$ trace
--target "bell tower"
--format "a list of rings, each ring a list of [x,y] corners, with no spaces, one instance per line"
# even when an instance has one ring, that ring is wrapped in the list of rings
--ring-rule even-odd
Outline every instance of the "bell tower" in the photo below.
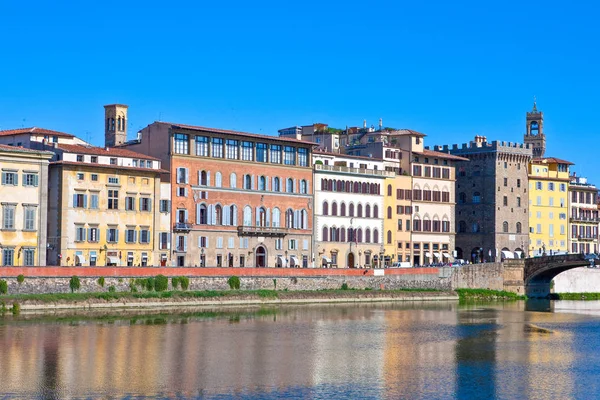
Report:
[[[117,146],[125,143],[127,139],[127,114],[128,106],[120,104],[113,104],[109,105],[105,105],[105,146],[110,147]]]
[[[545,135],[543,132],[543,112],[537,110],[535,97],[532,111],[526,113],[526,133],[524,137],[524,143],[529,145],[533,152],[533,157],[543,157],[546,149],[546,140]]]

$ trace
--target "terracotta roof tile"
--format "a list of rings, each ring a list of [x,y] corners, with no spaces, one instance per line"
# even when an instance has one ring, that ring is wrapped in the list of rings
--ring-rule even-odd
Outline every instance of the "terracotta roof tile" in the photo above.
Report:
[[[434,151],[426,149],[424,149],[423,152],[419,152],[413,151],[414,154],[421,154],[424,156],[434,157],[453,160],[458,161],[471,161],[467,158],[461,157],[453,155],[446,153]]]
[[[24,128],[0,131],[0,136],[9,136],[23,134],[51,135],[55,136],[66,137],[72,138],[74,135],[42,128],[34,127]]]
[[[575,165],[575,164],[569,161],[553,157],[545,157],[541,158],[534,158],[532,159],[532,163],[557,163],[562,164]]]
[[[117,157],[126,157],[138,159],[155,160],[160,160],[157,158],[153,157],[122,148],[113,147],[107,148],[109,149],[99,147],[91,146],[77,145],[59,144],[55,147],[69,153],[74,153],[96,155],[102,156]]]
[[[85,163],[68,161],[55,161],[50,163],[50,165],[64,165],[85,167],[98,168],[103,168],[115,170],[115,169],[132,170],[146,172],[164,173],[168,173],[170,172],[163,169],[142,168],[138,167],[121,166],[106,164]]]
[[[22,147],[12,146],[0,144],[0,150],[10,151],[15,152],[26,153],[39,154],[54,155],[54,153],[48,151],[36,150]]]

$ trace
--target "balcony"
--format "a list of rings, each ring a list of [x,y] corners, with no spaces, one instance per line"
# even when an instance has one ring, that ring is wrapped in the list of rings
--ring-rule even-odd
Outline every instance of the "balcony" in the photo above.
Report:
[[[173,228],[174,232],[189,232],[192,228],[192,224],[185,222],[176,222]]]
[[[358,168],[353,168],[342,166],[335,166],[329,165],[315,164],[314,167],[316,171],[323,171],[340,172],[354,174],[366,175],[384,177],[395,177],[395,171],[378,170]]]
[[[288,232],[287,228],[274,227],[254,226],[238,226],[238,235],[243,236],[260,236],[281,237],[285,236]]]
[[[598,223],[600,222],[600,218],[598,217],[593,217],[575,216],[571,216],[570,218],[570,222],[575,223],[579,222],[582,223]]]
[[[594,241],[596,238],[592,236],[586,236],[580,235],[576,238],[580,241]]]

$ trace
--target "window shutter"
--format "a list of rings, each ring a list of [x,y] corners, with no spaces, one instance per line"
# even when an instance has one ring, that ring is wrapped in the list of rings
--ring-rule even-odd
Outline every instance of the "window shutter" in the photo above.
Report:
[[[207,171],[206,174],[206,186],[211,186],[210,175],[210,171]]]
[[[271,178],[267,176],[266,178],[265,176],[265,191],[268,191],[269,189],[270,179]]]
[[[17,186],[18,186],[19,176],[16,172],[14,175],[14,185]]]
[[[198,239],[198,247],[201,248],[202,246],[202,236],[199,236]]]
[[[34,186],[36,186],[37,187],[39,183],[39,178],[37,174],[33,176],[33,182]]]
[[[185,182],[183,183],[188,184],[189,182],[189,170],[188,168],[184,168],[185,172]]]
[[[200,170],[198,171],[197,172],[198,186],[201,186],[201,172]]]
[[[232,224],[233,226],[237,226],[237,212],[238,214],[237,206],[235,205],[230,206],[233,208],[233,219]]]
[[[207,224],[212,225],[214,225],[216,220],[216,211],[214,205],[209,205],[208,207]]]
[[[119,230],[117,229],[115,229],[116,234],[115,236],[116,240],[114,241],[118,242],[119,240]]]
[[[271,216],[270,210],[268,207],[266,210],[266,227],[270,227],[271,226],[270,223],[270,218],[271,220],[270,216]]]
[[[255,188],[255,179],[254,175],[251,175],[251,189],[254,190]]]
[[[166,236],[167,240],[167,249],[171,250],[171,242],[170,233],[166,232],[163,234]]]
[[[299,225],[299,220],[300,214],[299,216],[299,211],[294,211],[294,223],[293,225],[294,229],[297,229]]]
[[[271,190],[274,191],[275,189],[275,177],[272,178],[271,186]]]
[[[231,224],[230,217],[230,206],[223,206],[222,211],[223,209],[223,225],[228,226]]]
[[[298,180],[296,179],[294,179],[293,184],[293,193],[297,193],[299,192],[298,187]]]
[[[83,198],[83,208],[87,208],[87,195],[84,195]]]
[[[260,224],[260,207],[256,207],[256,214],[255,218],[256,222],[255,226],[259,226]]]
[[[187,236],[184,236],[184,251],[187,251],[187,242],[188,240]]]
[[[177,168],[176,175],[176,183],[181,183],[181,172],[179,172],[183,169],[181,168]]]
[[[200,223],[200,210],[201,204],[196,204],[196,217],[195,222],[198,226]]]
[[[2,172],[2,183],[3,185],[6,184],[6,173],[4,172]]]
[[[137,230],[133,230],[133,243],[137,242],[137,234],[138,234]]]
[[[75,193],[73,196],[73,207],[76,207],[77,203],[77,196]]]
[[[148,211],[152,211],[152,200],[150,197],[148,200]]]
[[[139,201],[139,209],[141,212],[143,208],[142,207],[143,202],[143,198],[140,198]]]

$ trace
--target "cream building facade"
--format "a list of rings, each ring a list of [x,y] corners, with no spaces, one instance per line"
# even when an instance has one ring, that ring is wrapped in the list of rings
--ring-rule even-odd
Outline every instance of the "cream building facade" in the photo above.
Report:
[[[49,152],[33,150],[12,146],[0,145],[0,169],[1,173],[0,192],[0,266],[46,266],[46,250],[47,242],[46,237],[48,192],[47,179],[49,162],[53,155]]]

